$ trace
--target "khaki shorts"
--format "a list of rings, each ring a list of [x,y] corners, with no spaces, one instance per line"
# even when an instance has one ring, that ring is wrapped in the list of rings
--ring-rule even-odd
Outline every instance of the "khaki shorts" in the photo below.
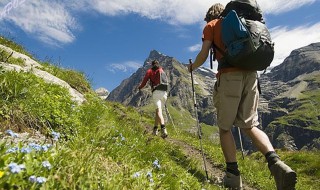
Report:
[[[225,130],[230,130],[234,126],[241,128],[250,128],[255,127],[259,125],[258,118],[257,108],[258,106],[259,94],[257,86],[257,74],[254,70],[253,72],[247,71],[240,71],[236,72],[222,73],[219,78],[215,84],[213,96],[214,104],[217,110],[217,119],[218,127]]]
[[[157,109],[162,109],[162,106],[164,106],[167,99],[167,93],[166,91],[156,90],[154,92],[153,90],[152,97],[153,101],[156,108]]]

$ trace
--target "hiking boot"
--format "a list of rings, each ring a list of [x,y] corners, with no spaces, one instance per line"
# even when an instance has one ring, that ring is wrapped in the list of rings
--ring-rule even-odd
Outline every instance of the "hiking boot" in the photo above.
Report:
[[[272,176],[273,174],[276,183],[277,189],[278,190],[293,190],[295,189],[295,185],[297,181],[297,176],[295,171],[294,171],[288,166],[283,162],[280,160],[274,164],[269,167],[271,174]]]
[[[166,138],[168,135],[166,128],[164,127],[165,128],[161,128],[161,136],[162,138]]]
[[[229,172],[226,172],[226,173],[223,179],[223,183],[224,187],[232,190],[241,190],[242,188],[242,182],[241,175],[237,176]]]
[[[152,134],[155,136],[159,135],[158,134],[158,129],[159,128],[155,127],[154,126]]]

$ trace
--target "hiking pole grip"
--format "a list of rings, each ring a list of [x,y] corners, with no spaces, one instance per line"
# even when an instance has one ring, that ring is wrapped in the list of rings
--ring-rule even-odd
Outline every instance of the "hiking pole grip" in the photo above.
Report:
[[[192,87],[193,97],[194,106],[196,109],[197,104],[196,106],[196,101],[195,92],[194,85],[193,72],[192,63],[192,59],[189,59],[190,68],[191,72],[190,70],[191,76]]]
[[[210,48],[210,68],[213,69],[213,57],[214,51],[213,53],[213,48]]]

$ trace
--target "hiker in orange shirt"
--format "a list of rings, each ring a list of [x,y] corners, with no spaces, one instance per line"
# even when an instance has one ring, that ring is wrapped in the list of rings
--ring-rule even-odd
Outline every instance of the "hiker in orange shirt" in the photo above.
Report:
[[[257,71],[244,70],[233,66],[222,60],[223,56],[219,51],[215,51],[215,57],[218,62],[218,69],[217,80],[214,87],[213,99],[217,112],[217,122],[219,129],[221,147],[226,161],[226,173],[224,179],[224,186],[233,189],[242,189],[242,181],[236,158],[236,147],[233,135],[231,129],[235,126],[240,128],[250,138],[256,147],[266,158],[271,173],[274,177],[276,184],[278,190],[287,189],[295,189],[296,179],[296,173],[288,166],[284,163],[276,153],[268,137],[263,131],[258,128],[258,112],[257,112],[259,96],[257,81]],[[189,64],[189,71],[191,72],[203,64],[206,60],[213,43],[221,49],[225,50],[221,35],[221,24],[222,20],[220,16],[224,9],[223,5],[216,3],[208,11],[205,20],[207,24],[204,29],[202,39],[203,40],[202,47],[193,64]]]

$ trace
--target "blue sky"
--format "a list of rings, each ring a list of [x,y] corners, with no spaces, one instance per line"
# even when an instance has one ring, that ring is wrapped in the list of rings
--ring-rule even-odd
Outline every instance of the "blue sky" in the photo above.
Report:
[[[0,0],[0,34],[10,37],[22,45],[38,59],[45,61],[50,60],[64,68],[73,69],[84,72],[90,81],[94,89],[103,87],[111,91],[140,67],[148,56],[151,50],[156,50],[164,54],[175,58],[181,62],[187,63],[189,58],[195,58],[201,46],[202,29],[205,23],[203,19],[209,7],[213,4],[218,2],[226,5],[228,0],[97,0],[70,0],[66,1],[56,0]],[[276,53],[272,66],[280,64],[290,53],[294,49],[320,41],[320,0],[258,0],[275,44]],[[205,66],[209,67],[208,62]]]

